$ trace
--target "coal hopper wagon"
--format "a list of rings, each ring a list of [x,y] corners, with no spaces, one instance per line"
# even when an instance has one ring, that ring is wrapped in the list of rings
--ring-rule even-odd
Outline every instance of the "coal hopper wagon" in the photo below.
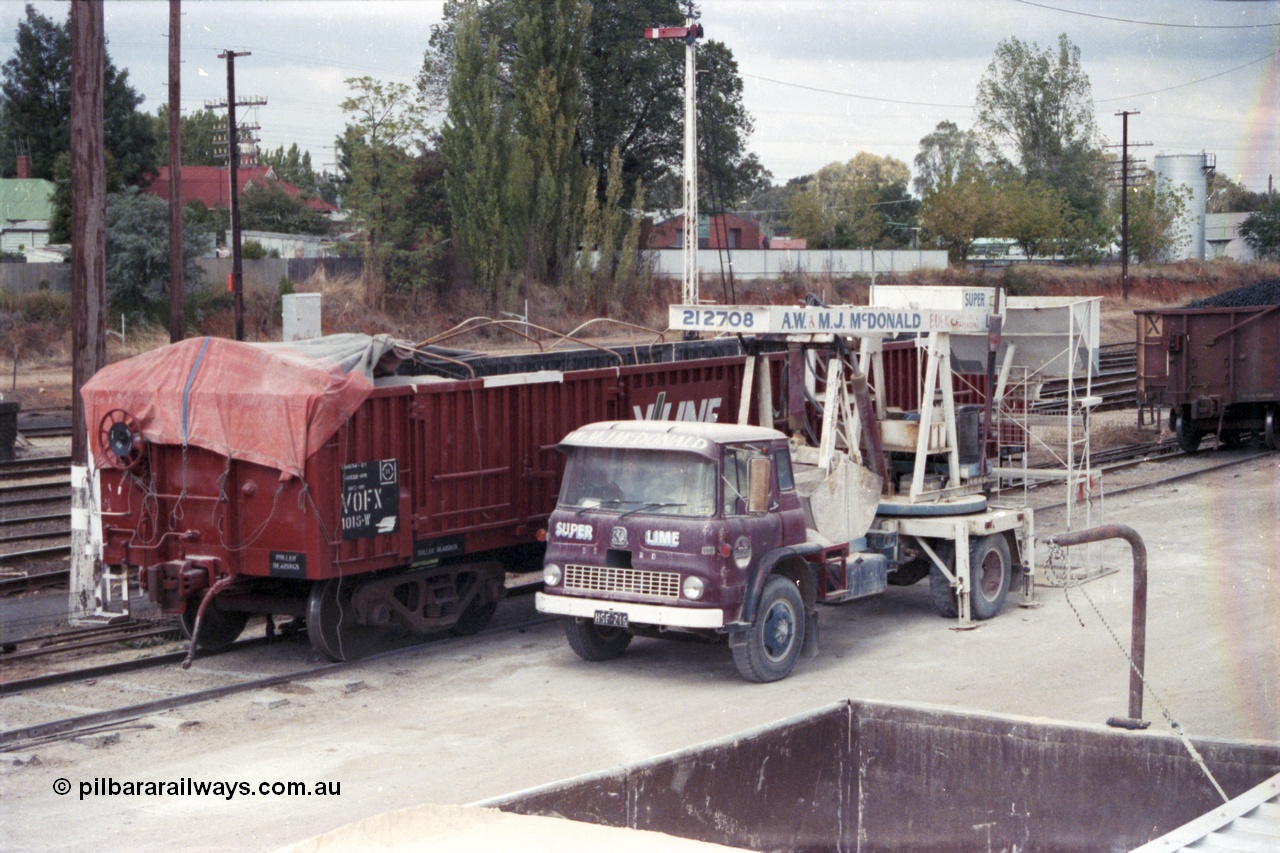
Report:
[[[1215,435],[1220,446],[1231,446],[1259,434],[1271,449],[1280,448],[1280,281],[1241,288],[1188,307],[1136,310],[1138,355],[1138,393],[1140,405],[1165,417],[1182,450],[1195,454],[1206,436]]]
[[[454,351],[407,352],[384,337],[333,336],[295,345],[254,345],[213,338],[191,339],[106,367],[83,388],[93,464],[99,479],[103,569],[136,575],[142,588],[167,613],[179,614],[195,648],[216,649],[233,643],[252,613],[295,617],[319,652],[339,661],[366,655],[382,630],[394,624],[418,633],[476,631],[485,625],[504,593],[506,574],[540,569],[546,520],[555,506],[563,462],[555,447],[566,434],[588,422],[616,419],[734,420],[745,361],[736,339],[486,357]]]

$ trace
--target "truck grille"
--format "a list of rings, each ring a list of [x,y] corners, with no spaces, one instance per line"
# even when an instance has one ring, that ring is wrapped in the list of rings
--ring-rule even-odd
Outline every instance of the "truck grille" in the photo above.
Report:
[[[621,593],[673,600],[679,599],[680,573],[651,571],[627,568],[616,568],[574,565],[566,565],[565,571],[564,589],[573,591]]]

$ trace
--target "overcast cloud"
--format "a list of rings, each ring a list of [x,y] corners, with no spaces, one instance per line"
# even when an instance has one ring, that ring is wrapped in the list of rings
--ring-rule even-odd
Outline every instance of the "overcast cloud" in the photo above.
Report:
[[[727,43],[740,65],[746,106],[757,128],[749,144],[778,183],[866,151],[912,163],[921,139],[944,119],[969,128],[977,84],[1001,40],[1013,36],[1049,48],[1064,31],[1078,48],[1091,81],[1100,129],[1113,143],[1120,139],[1119,109],[1141,111],[1130,119],[1130,142],[1152,142],[1137,155],[1210,153],[1220,172],[1255,190],[1266,189],[1269,174],[1280,178],[1278,115],[1280,92],[1280,2],[1211,0],[865,0],[702,0],[702,20],[708,37]],[[191,112],[225,96],[225,63],[216,56],[225,49],[253,52],[236,63],[237,94],[264,96],[269,103],[255,112],[264,148],[296,143],[310,151],[317,170],[333,162],[333,141],[346,122],[338,105],[347,93],[344,78],[367,75],[412,84],[433,26],[440,21],[442,3],[404,0],[358,2],[270,0],[189,0],[183,3],[183,109]],[[143,109],[153,112],[167,100],[167,1],[106,2],[107,51],[146,99]],[[0,0],[0,58],[11,57],[24,3]],[[36,2],[36,9],[56,20],[66,20],[67,2]]]

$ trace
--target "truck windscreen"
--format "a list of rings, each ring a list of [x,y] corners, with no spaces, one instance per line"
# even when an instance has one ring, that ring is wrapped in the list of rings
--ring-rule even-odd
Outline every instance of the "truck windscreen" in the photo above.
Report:
[[[568,457],[559,500],[560,507],[566,509],[615,511],[621,514],[642,513],[698,517],[711,517],[716,507],[716,465],[711,460],[685,452],[607,448],[574,448]]]

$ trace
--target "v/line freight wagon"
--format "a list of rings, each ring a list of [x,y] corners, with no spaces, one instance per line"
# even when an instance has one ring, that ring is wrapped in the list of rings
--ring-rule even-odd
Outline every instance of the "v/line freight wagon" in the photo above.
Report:
[[[503,594],[505,572],[540,569],[545,523],[556,502],[563,462],[555,446],[572,430],[591,421],[626,418],[720,421],[736,412],[744,362],[737,340],[723,340],[470,359],[460,352],[400,353],[386,337],[336,336],[298,345],[252,345],[211,338],[189,340],[103,368],[83,389],[95,468],[99,468],[104,570],[117,574],[137,569],[141,586],[167,612],[178,614],[201,648],[222,648],[236,639],[251,614],[287,615],[303,619],[314,647],[335,660],[365,655],[381,629],[394,623],[422,634],[446,629],[465,634],[483,628]],[[445,378],[441,370],[468,377]]]
[[[1251,434],[1261,433],[1271,449],[1280,449],[1280,300],[1277,304],[1137,310],[1138,394],[1140,403],[1167,416],[1168,425],[1184,452],[1195,453],[1206,435],[1217,435],[1220,444],[1236,444]],[[1280,298],[1280,287],[1273,289]]]

